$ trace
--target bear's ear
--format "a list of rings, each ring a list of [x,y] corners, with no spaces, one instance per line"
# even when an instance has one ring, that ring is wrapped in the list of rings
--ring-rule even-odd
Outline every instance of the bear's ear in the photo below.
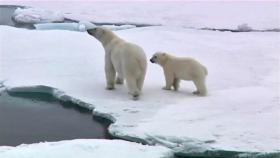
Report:
[[[163,56],[166,56],[166,53],[162,53]]]
[[[105,32],[106,31],[102,28],[99,28],[98,31],[100,35],[103,35]]]

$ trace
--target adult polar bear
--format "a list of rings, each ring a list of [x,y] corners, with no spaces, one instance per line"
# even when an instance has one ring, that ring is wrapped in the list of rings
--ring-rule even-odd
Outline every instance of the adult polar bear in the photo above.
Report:
[[[176,91],[178,90],[179,86],[180,79],[185,80],[189,80],[193,81],[197,89],[197,90],[192,93],[194,94],[204,96],[207,94],[207,89],[205,83],[206,75],[208,74],[207,69],[207,68],[194,59],[185,57],[185,58],[176,57],[166,53],[162,52],[156,52],[150,60],[152,63],[156,63],[163,67],[166,82],[166,86],[162,89],[169,90],[171,90],[172,85]]]
[[[145,77],[147,64],[147,60],[144,52],[142,48],[134,44],[127,42],[120,38],[116,35],[110,30],[103,27],[95,27],[97,28],[88,29],[87,32],[101,42],[105,50],[105,68],[107,84],[106,89],[111,90],[115,88],[115,82],[118,84],[122,84],[125,78],[128,89],[130,95],[132,95],[133,99],[136,100],[138,99],[142,89]],[[116,75],[117,71],[117,79],[115,79]]]

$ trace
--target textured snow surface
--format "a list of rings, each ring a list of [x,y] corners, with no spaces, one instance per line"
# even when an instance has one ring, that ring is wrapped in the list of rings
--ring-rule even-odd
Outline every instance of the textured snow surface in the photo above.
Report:
[[[56,22],[60,22],[64,20],[64,17],[62,13],[58,12],[56,12],[48,10],[36,8],[17,8],[14,13],[14,20],[20,23],[29,23],[34,24],[39,23]]]
[[[118,140],[110,140],[88,139],[76,139],[78,140],[73,140],[54,142],[47,142],[35,144],[25,145],[25,144],[15,147],[6,147],[4,146],[0,147],[0,158],[31,158],[35,157],[46,158],[56,158],[60,157],[75,158],[79,157],[84,158],[94,158],[92,157],[101,158],[161,158],[166,158],[171,156],[172,152],[168,149],[163,147],[157,146],[153,146],[141,145],[136,143]]]
[[[180,92],[165,91],[160,88],[164,85],[164,78],[162,70],[159,66],[149,63],[142,98],[138,101],[131,101],[124,86],[117,86],[115,91],[105,91],[104,58],[104,50],[99,42],[86,33],[67,31],[47,31],[23,30],[5,26],[1,26],[1,58],[2,69],[1,78],[6,79],[5,85],[11,87],[44,85],[56,88],[75,98],[83,101],[95,107],[94,113],[113,119],[115,123],[110,126],[109,130],[114,135],[128,139],[141,138],[152,144],[161,144],[171,148],[183,147],[188,145],[203,146],[224,150],[267,152],[279,150],[280,142],[280,129],[279,121],[280,117],[279,98],[279,33],[239,33],[204,31],[200,31],[175,27],[148,27],[117,31],[116,34],[125,39],[138,44],[144,48],[149,59],[155,51],[162,50],[181,56],[189,56],[195,58],[208,67],[209,75],[207,79],[209,93],[208,97],[198,97],[191,94],[194,89],[192,82],[182,81]],[[63,96],[59,92],[58,97]]]
[[[155,2],[157,1],[151,2],[101,2],[79,1],[74,1],[65,3],[65,1],[49,1],[45,2],[39,1],[19,1],[15,2],[11,1],[3,1],[2,4],[17,4],[49,9],[50,10],[63,12],[66,18],[90,21],[100,23],[118,23],[167,25],[200,28],[237,29],[239,25],[246,24],[253,29],[259,30],[260,29],[265,29],[280,28],[280,1],[248,1],[214,2]]]

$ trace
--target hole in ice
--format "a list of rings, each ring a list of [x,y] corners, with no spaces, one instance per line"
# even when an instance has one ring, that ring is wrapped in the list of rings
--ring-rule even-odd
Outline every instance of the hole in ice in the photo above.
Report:
[[[89,138],[101,138],[109,139],[110,137],[107,132],[107,128],[111,122],[97,117],[93,116],[91,111],[69,101],[67,102],[61,102],[52,96],[45,93],[23,92],[3,92],[0,96],[0,146],[3,145],[15,146],[24,143],[26,144],[47,141],[56,141],[68,139]]]

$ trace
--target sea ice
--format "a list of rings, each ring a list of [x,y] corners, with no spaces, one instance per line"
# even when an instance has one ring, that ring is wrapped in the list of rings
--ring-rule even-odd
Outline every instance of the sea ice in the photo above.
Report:
[[[16,22],[21,23],[29,23],[33,24],[40,23],[57,22],[61,22],[64,21],[64,17],[62,13],[60,12],[56,12],[48,10],[36,8],[17,8],[14,13],[14,15],[13,17]]]

